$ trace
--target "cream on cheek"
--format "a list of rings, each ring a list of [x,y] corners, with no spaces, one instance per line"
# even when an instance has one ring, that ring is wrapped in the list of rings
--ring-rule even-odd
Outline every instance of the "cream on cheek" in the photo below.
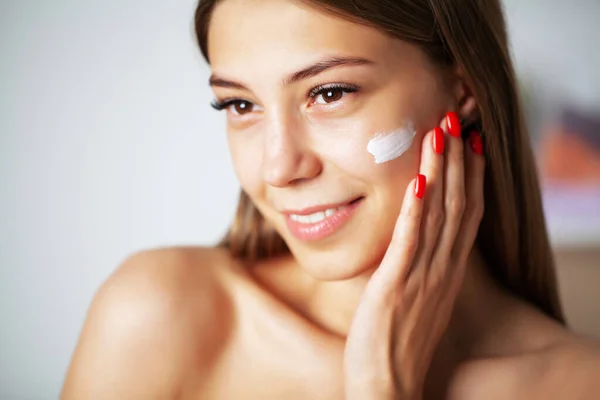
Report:
[[[413,155],[406,160],[410,164],[405,164],[404,160],[412,147],[417,134],[412,118],[396,122],[396,128],[383,131],[373,127],[373,123],[367,121],[363,118],[350,118],[342,120],[323,122],[314,125],[314,130],[310,136],[314,139],[312,146],[322,157],[334,163],[342,170],[352,176],[369,181],[376,177],[383,178],[382,173],[385,177],[400,166],[403,171],[412,164]],[[401,164],[394,163],[393,169],[380,169],[377,165],[387,163],[397,159]]]
[[[394,130],[387,132],[376,133],[372,139],[367,143],[367,151],[375,158],[375,163],[380,164],[396,159],[408,151],[412,146],[416,133],[414,125],[411,121],[406,121],[403,125]]]

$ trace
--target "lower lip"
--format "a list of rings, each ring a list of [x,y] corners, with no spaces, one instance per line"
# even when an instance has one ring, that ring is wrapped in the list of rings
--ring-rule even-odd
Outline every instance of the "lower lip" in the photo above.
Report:
[[[289,215],[286,218],[288,228],[293,235],[299,239],[307,241],[314,241],[323,239],[331,235],[341,228],[350,218],[363,200],[362,198],[351,203],[336,211],[336,213],[316,223],[302,223],[292,220]]]

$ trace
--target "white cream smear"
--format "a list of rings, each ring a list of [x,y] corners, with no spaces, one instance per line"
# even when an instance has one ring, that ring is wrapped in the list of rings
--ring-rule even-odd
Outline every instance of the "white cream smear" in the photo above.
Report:
[[[378,133],[370,140],[367,146],[368,152],[373,155],[377,164],[384,163],[398,158],[410,148],[413,142],[416,132],[414,126],[411,122],[407,122],[404,126],[388,133]]]

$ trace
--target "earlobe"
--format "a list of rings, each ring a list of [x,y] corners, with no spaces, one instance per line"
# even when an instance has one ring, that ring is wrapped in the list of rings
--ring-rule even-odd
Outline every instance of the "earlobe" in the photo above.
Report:
[[[464,125],[469,125],[474,123],[480,119],[478,105],[471,89],[465,78],[462,68],[457,67],[455,72],[458,78],[455,84],[454,93],[458,106],[458,113]]]
[[[479,120],[479,112],[476,101],[473,95],[468,95],[470,96],[465,96],[459,105],[459,112],[458,112],[460,116],[463,121],[463,125],[469,125]]]

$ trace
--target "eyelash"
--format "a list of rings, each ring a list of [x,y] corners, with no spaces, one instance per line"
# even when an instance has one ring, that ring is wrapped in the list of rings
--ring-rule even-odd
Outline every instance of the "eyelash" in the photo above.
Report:
[[[313,99],[319,95],[324,94],[328,91],[335,90],[341,90],[346,93],[354,93],[359,91],[359,87],[356,85],[335,83],[337,84],[332,84],[320,85],[313,88],[308,92],[308,98]],[[235,104],[239,102],[244,102],[252,104],[251,102],[238,98],[231,98],[220,101],[216,99],[211,102],[211,107],[218,111],[221,111],[226,109],[230,106]]]

